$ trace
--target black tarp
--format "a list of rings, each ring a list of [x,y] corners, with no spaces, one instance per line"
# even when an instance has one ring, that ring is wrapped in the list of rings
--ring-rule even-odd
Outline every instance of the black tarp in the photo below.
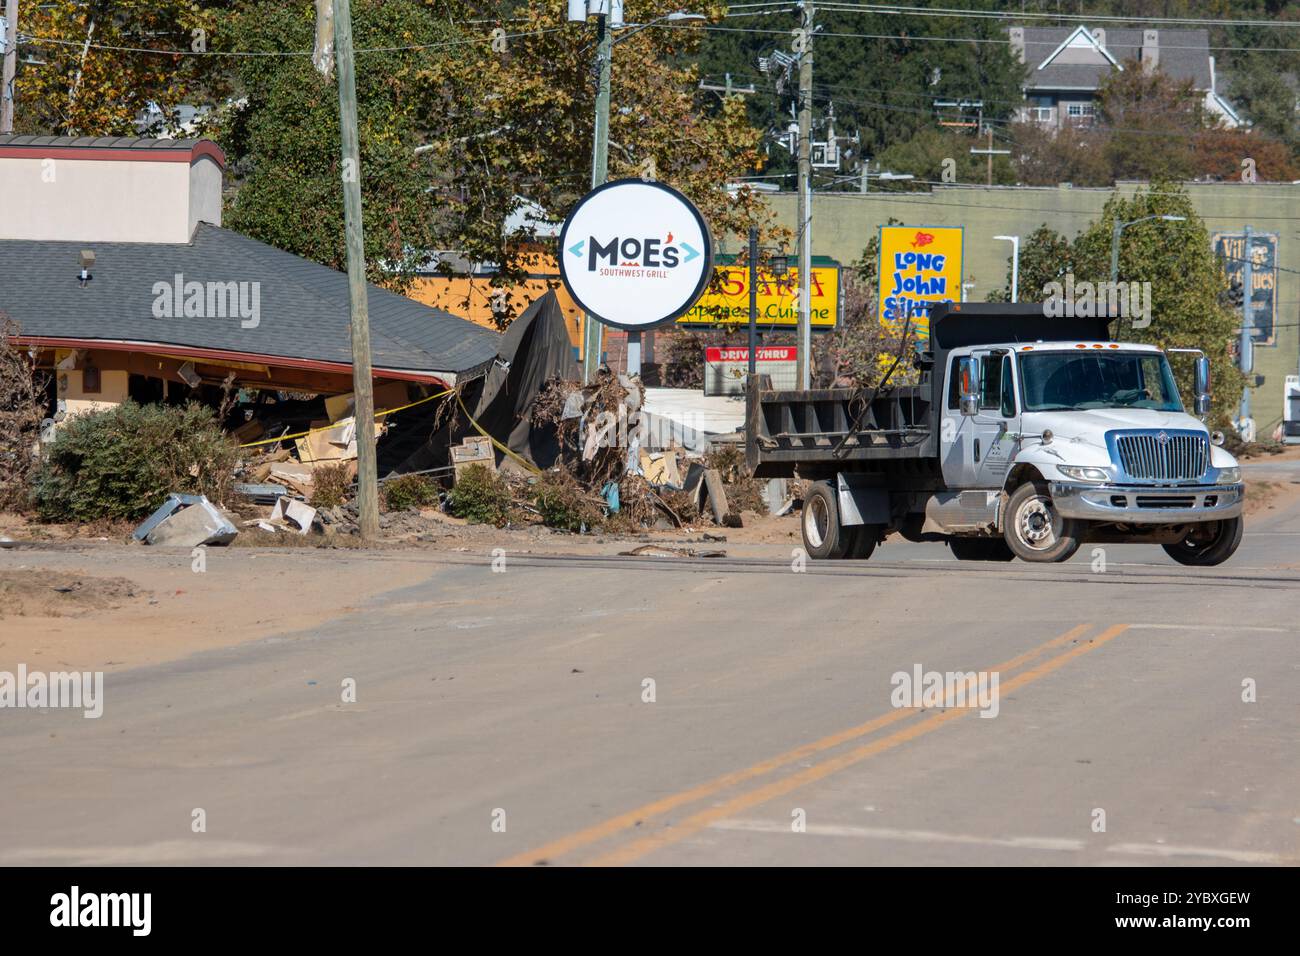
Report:
[[[498,359],[488,373],[476,404],[467,404],[479,425],[501,443],[545,469],[553,464],[560,451],[553,429],[532,429],[529,421],[534,400],[547,382],[557,379],[577,381],[581,375],[556,294],[551,291],[534,303],[508,327],[499,345]]]

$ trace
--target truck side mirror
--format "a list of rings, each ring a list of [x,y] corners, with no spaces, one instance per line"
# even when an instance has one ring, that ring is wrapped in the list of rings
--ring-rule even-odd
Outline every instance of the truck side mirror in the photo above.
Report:
[[[1209,414],[1211,403],[1211,381],[1210,362],[1207,356],[1199,356],[1195,363],[1195,412],[1197,416],[1203,417]]]
[[[964,416],[972,416],[978,414],[979,404],[979,397],[976,384],[977,380],[977,363],[975,357],[962,357],[958,361],[959,394],[960,398],[959,403],[960,413]]]

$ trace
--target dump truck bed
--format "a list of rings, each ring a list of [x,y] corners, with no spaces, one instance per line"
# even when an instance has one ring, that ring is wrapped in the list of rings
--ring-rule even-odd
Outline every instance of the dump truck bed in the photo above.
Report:
[[[869,470],[877,463],[935,457],[936,452],[930,384],[887,389],[873,396],[869,390],[845,388],[807,390],[770,390],[770,378],[759,375],[751,394],[746,433],[748,462],[758,476],[790,475],[798,465],[803,473],[824,470],[819,465],[842,471]]]

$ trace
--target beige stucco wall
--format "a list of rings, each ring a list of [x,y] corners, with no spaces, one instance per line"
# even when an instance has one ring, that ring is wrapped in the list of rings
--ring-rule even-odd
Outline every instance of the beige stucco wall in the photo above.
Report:
[[[0,239],[15,239],[93,242],[189,242],[193,222],[199,217],[220,223],[220,171],[216,164],[203,158],[193,168],[186,162],[6,158],[0,165],[0,192],[4,205],[0,220]]]
[[[996,235],[1020,235],[1024,240],[1043,223],[1072,239],[1099,216],[1113,189],[942,186],[925,193],[826,193],[815,195],[813,210],[813,253],[849,263],[860,258],[868,241],[891,217],[911,226],[963,226],[965,280],[975,284],[967,293],[969,300],[984,301],[990,291],[1005,287],[1010,260],[1011,243],[992,239]],[[1255,374],[1265,376],[1264,384],[1252,392],[1252,411],[1260,437],[1269,437],[1282,419],[1284,376],[1297,373],[1300,353],[1300,185],[1272,183],[1187,184],[1187,188],[1198,214],[1210,232],[1241,233],[1247,223],[1257,232],[1277,235],[1277,284],[1274,345],[1255,345]],[[781,192],[767,197],[780,222],[793,231],[796,219],[796,195]],[[1021,302],[1041,298],[1034,290],[1020,289]],[[1141,184],[1124,183],[1115,188],[1130,196]]]
[[[67,417],[86,412],[111,408],[125,401],[128,395],[129,372],[124,370],[100,370],[100,391],[93,393],[86,393],[83,386],[83,371],[79,369],[66,370],[57,370],[56,384],[58,404],[58,410],[63,411]]]

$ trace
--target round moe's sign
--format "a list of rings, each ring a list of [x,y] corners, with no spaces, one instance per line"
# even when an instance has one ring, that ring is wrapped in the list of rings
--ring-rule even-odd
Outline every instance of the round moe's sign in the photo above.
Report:
[[[660,183],[635,179],[610,182],[588,193],[569,214],[560,235],[560,273],[565,286],[581,309],[608,326],[635,331],[667,323],[688,311],[705,290],[711,278],[712,243],[705,221],[696,207],[679,192]]]

